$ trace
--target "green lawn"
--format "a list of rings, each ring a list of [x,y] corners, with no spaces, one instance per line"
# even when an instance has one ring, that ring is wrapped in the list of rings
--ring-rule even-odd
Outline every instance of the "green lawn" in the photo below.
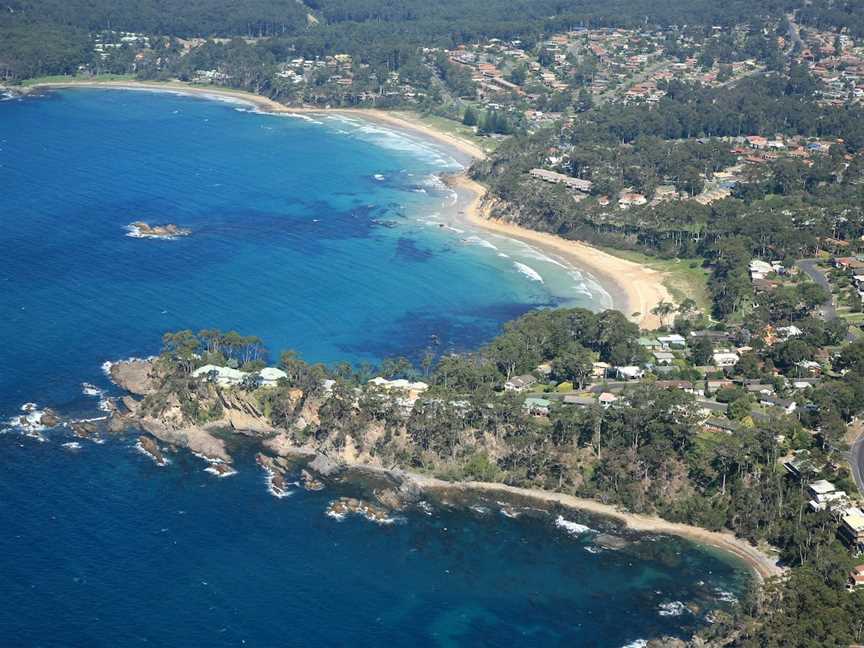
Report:
[[[493,138],[481,137],[477,136],[472,127],[468,127],[458,121],[435,115],[428,115],[404,111],[394,111],[394,114],[401,116],[410,121],[415,121],[441,132],[463,139],[479,147],[488,153],[494,151],[498,145],[500,141]]]
[[[603,246],[604,251],[615,256],[635,262],[667,275],[663,283],[678,304],[686,298],[694,299],[698,308],[706,314],[710,314],[711,308],[711,301],[707,286],[709,271],[703,268],[701,259],[659,259],[639,252],[620,250]]]

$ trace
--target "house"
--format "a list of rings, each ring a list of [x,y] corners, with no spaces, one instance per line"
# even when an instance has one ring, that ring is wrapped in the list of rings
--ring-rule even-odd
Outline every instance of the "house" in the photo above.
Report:
[[[586,193],[591,192],[592,182],[583,179],[575,178],[559,173],[542,169],[532,169],[529,173],[532,177],[552,184],[562,184],[571,189]]]
[[[851,270],[855,271],[864,270],[864,261],[862,261],[856,257],[842,257],[834,260],[835,267],[839,269]]]
[[[595,378],[603,379],[607,377],[609,371],[613,366],[609,364],[604,362],[593,362],[592,365],[592,376]]]
[[[620,399],[613,394],[609,392],[604,392],[599,396],[598,401],[601,406],[605,409],[607,409]]]
[[[804,373],[812,376],[818,376],[821,372],[822,369],[821,366],[818,362],[807,360],[803,360],[795,363],[797,368],[798,366],[800,373]]]
[[[536,416],[548,416],[551,403],[551,401],[543,398],[534,397],[530,397],[525,399],[522,407],[530,414]]]
[[[230,386],[239,385],[248,374],[233,368],[208,364],[199,368],[192,372],[192,377],[211,381],[221,386]]]
[[[654,383],[654,387],[658,389],[675,389],[691,393],[695,393],[694,386],[691,382],[683,380],[659,380]]]
[[[808,450],[799,450],[794,452],[794,457],[784,462],[784,468],[794,477],[799,480],[806,475],[811,474],[815,474],[819,472],[819,468],[814,463],[811,458]]]
[[[669,335],[660,336],[656,339],[660,342],[664,349],[673,348],[682,348],[686,346],[686,339],[682,336],[678,334],[671,334]]]
[[[638,338],[638,343],[641,348],[648,350],[662,350],[662,345],[656,338],[643,337]]]
[[[713,362],[716,367],[726,368],[727,367],[732,367],[736,365],[740,359],[737,353],[726,351],[720,351],[714,353],[712,357]]]
[[[794,401],[773,396],[761,396],[759,401],[762,406],[774,407],[782,409],[787,414],[791,414],[797,409],[797,403]]]
[[[730,420],[726,418],[711,417],[704,422],[703,427],[706,431],[715,432],[723,432],[728,434],[732,434],[741,430],[742,426],[739,422]]]
[[[675,355],[673,353],[666,351],[655,351],[653,354],[654,360],[657,365],[672,365],[675,359]]]
[[[857,551],[864,547],[864,511],[857,507],[853,507],[846,510],[841,518],[841,524],[838,533],[841,539],[849,546]]]
[[[644,370],[637,366],[624,366],[616,368],[616,375],[619,380],[638,380],[644,378]]]
[[[811,497],[808,503],[812,511],[822,511],[827,509],[834,510],[844,505],[847,499],[847,494],[843,491],[838,491],[832,483],[825,480],[818,480],[811,483],[807,486],[808,493]]]
[[[847,587],[850,591],[856,589],[864,584],[864,565],[858,565],[851,570],[849,577]]]
[[[776,332],[779,340],[783,341],[787,340],[791,338],[800,336],[804,333],[801,329],[793,325],[783,327],[777,327]]]
[[[504,383],[504,387],[505,391],[513,391],[519,393],[524,391],[535,385],[537,383],[537,379],[532,374],[525,374],[527,375],[517,376],[512,378]]]
[[[268,387],[276,387],[280,379],[287,379],[287,374],[283,371],[277,368],[271,367],[267,367],[258,372],[261,380],[261,386]]]
[[[377,377],[368,381],[369,384],[376,385],[387,391],[399,391],[405,393],[411,401],[415,400],[423,393],[429,389],[429,385],[424,382],[411,382],[404,379],[388,380],[381,377]]]

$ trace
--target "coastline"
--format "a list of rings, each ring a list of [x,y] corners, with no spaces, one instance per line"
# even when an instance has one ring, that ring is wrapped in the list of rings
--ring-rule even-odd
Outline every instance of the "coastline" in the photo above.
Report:
[[[734,556],[745,564],[762,584],[768,578],[782,576],[785,572],[772,557],[728,531],[719,532],[681,523],[670,522],[659,517],[627,512],[609,504],[572,495],[537,489],[530,489],[489,482],[449,482],[418,473],[382,470],[398,476],[402,476],[427,492],[443,492],[456,490],[466,492],[513,495],[551,504],[558,504],[568,508],[615,519],[629,529],[638,532],[666,534],[681,537],[702,545],[708,546]],[[349,468],[376,471],[375,467],[355,465]]]
[[[549,233],[532,230],[501,220],[491,219],[482,203],[488,191],[485,187],[463,173],[445,177],[448,184],[459,196],[458,218],[464,220],[464,224],[534,246],[544,252],[563,257],[576,268],[587,272],[611,297],[611,306],[646,329],[653,330],[661,325],[660,319],[650,312],[660,301],[673,302],[672,296],[663,284],[663,275],[657,271],[607,253],[582,242],[565,239]],[[341,114],[387,125],[410,132],[450,148],[466,167],[475,160],[486,158],[486,152],[473,143],[406,117],[378,109],[342,108],[290,107],[266,97],[238,90],[194,86],[180,82],[102,81],[69,81],[30,85],[24,93],[36,92],[41,89],[78,88],[108,88],[134,90],[172,92],[207,98],[226,98],[246,102],[265,112],[284,114]]]
[[[560,255],[575,266],[590,273],[610,295],[613,303],[612,307],[640,325],[642,329],[655,330],[661,326],[660,318],[650,312],[660,301],[675,302],[663,282],[663,275],[657,271],[639,264],[613,255],[580,241],[566,239],[549,233],[529,229],[503,220],[491,218],[488,207],[483,202],[487,192],[487,188],[465,175],[450,176],[447,181],[453,189],[471,193],[473,198],[464,210],[465,221],[473,226],[536,246],[545,251]]]

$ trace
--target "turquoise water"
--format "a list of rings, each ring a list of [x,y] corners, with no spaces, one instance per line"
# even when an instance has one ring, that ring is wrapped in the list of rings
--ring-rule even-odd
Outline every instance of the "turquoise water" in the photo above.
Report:
[[[579,276],[525,246],[482,238],[453,224],[452,195],[432,174],[461,169],[460,162],[433,144],[355,119],[259,115],[243,105],[161,93],[130,91],[69,90],[23,100],[0,102],[0,244],[0,336],[9,342],[0,349],[0,417],[29,401],[68,408],[78,406],[82,381],[105,385],[99,367],[106,360],[157,353],[163,331],[184,328],[218,328],[262,336],[274,354],[290,346],[312,361],[374,361],[396,354],[417,358],[435,341],[434,351],[473,348],[494,336],[502,323],[534,307],[563,303],[599,305],[605,296]],[[138,219],[152,224],[173,223],[192,229],[192,236],[169,241],[131,238],[126,227]]]
[[[56,408],[66,415],[97,416],[99,398],[82,393],[82,381],[111,389],[100,367],[106,360],[157,353],[161,334],[167,329],[216,327],[261,335],[273,351],[292,346],[312,361],[375,361],[385,356],[473,348],[494,336],[503,322],[532,308],[563,303],[602,306],[607,298],[586,276],[524,245],[472,232],[460,224],[453,197],[432,175],[464,164],[433,144],[357,120],[263,116],[245,106],[166,94],[80,90],[0,103],[0,336],[0,421],[14,416],[25,401]],[[126,438],[73,442],[64,429],[45,431],[46,442],[18,434],[7,424],[0,435],[0,646],[302,646],[375,645],[412,646],[625,646],[662,634],[685,635],[747,585],[742,569],[674,538],[639,537],[617,552],[599,547],[596,531],[621,531],[577,514],[526,510],[515,520],[503,515],[494,500],[473,509],[440,507],[407,511],[388,526],[324,515],[337,490],[272,498],[249,450],[237,449],[237,476],[216,480],[193,455],[173,455],[170,466],[158,468]],[[168,241],[129,237],[128,225],[135,220],[188,226],[193,235]]]

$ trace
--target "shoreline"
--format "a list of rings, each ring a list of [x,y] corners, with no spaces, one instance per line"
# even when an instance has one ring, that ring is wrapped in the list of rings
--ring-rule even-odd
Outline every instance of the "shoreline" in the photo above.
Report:
[[[691,525],[672,522],[656,516],[633,513],[622,510],[613,505],[572,495],[539,489],[517,487],[495,482],[449,482],[427,475],[396,469],[390,470],[373,466],[359,464],[348,466],[349,470],[380,472],[402,478],[415,484],[423,491],[432,492],[460,491],[470,493],[501,494],[521,497],[549,504],[558,504],[567,508],[614,519],[631,531],[673,535],[732,555],[745,564],[761,585],[768,578],[782,576],[785,572],[772,557],[735,535],[730,531],[714,531]]]
[[[560,255],[577,268],[588,272],[612,298],[612,309],[620,310],[629,320],[637,322],[642,329],[655,330],[661,326],[660,318],[652,314],[651,310],[662,301],[674,303],[674,299],[662,282],[662,273],[634,262],[613,255],[580,241],[566,239],[550,233],[529,229],[503,220],[490,217],[488,208],[483,203],[488,191],[486,187],[464,174],[448,176],[448,183],[453,189],[471,194],[472,198],[464,210],[465,221],[471,225],[493,233],[534,245],[544,251]]]
[[[488,189],[463,173],[445,176],[446,183],[459,195],[456,217],[467,225],[534,246],[547,253],[561,256],[578,270],[585,271],[611,298],[611,306],[645,329],[652,330],[661,326],[660,319],[650,312],[660,301],[675,302],[662,282],[663,274],[637,263],[617,257],[579,241],[565,239],[549,233],[532,230],[502,220],[489,218],[488,211],[482,204]],[[387,125],[413,133],[457,152],[460,163],[467,167],[475,160],[484,159],[487,153],[473,143],[406,117],[378,109],[295,107],[287,106],[269,98],[238,90],[194,86],[179,82],[104,81],[70,81],[50,82],[27,86],[25,94],[45,89],[76,88],[107,88],[131,90],[173,92],[192,96],[232,99],[245,102],[264,112],[279,114],[341,114]]]

